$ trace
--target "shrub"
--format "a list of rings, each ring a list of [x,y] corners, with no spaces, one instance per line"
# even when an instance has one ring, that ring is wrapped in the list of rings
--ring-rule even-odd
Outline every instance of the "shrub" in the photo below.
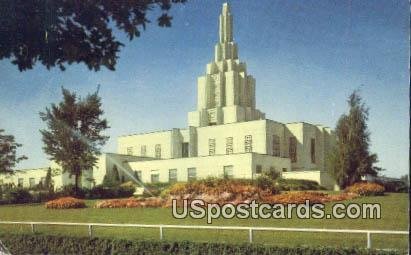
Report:
[[[273,180],[275,180],[279,178],[280,177],[280,173],[276,171],[274,170],[276,169],[271,169],[267,172],[263,172],[263,175],[268,177]]]
[[[63,186],[63,187],[59,189],[56,193],[56,197],[72,197],[81,198],[85,198],[87,191],[86,189],[80,188],[81,187],[76,188],[75,185],[70,184],[70,185]]]
[[[278,190],[273,179],[268,176],[264,175],[260,176],[256,179],[256,184],[258,188],[271,194],[276,194],[280,192]]]
[[[407,193],[409,188],[407,183],[406,182],[401,180],[399,181],[394,180],[392,181],[377,181],[377,183],[384,186],[385,193],[386,192],[405,193]]]
[[[128,197],[133,196],[135,189],[133,186],[119,186],[107,187],[100,185],[99,185],[86,192],[86,198],[93,199],[115,198]]]
[[[32,196],[27,189],[19,188],[12,188],[7,190],[6,189],[4,196],[4,200],[8,203],[16,204],[17,203],[27,203],[31,202],[33,197]]]
[[[53,200],[52,200],[46,203],[45,206],[48,209],[67,209],[84,208],[86,207],[85,203],[83,200],[71,197],[63,197]]]
[[[319,185],[317,182],[308,180],[292,179],[279,179],[277,182],[278,186],[278,190],[279,189],[283,191],[297,191],[316,190],[325,190],[325,188]]]
[[[37,191],[30,191],[30,193],[32,196],[32,198],[30,202],[37,203],[43,202],[56,198],[55,193],[52,191],[39,190]]]
[[[256,193],[260,191],[256,184],[249,180],[227,179],[223,179],[219,178],[209,177],[209,178],[193,181],[186,183],[177,183],[173,185],[164,191],[163,195],[168,194],[176,196],[182,196],[188,194],[196,195],[205,194],[220,194],[224,192],[232,193],[236,194],[244,192],[243,191]]]
[[[387,250],[372,250],[357,248],[327,247],[279,247],[257,244],[206,243],[179,241],[133,240],[124,240],[112,238],[97,238],[62,236],[30,235],[24,235],[2,234],[1,239],[12,254],[144,254],[148,255],[157,254],[195,254],[199,255],[212,254],[278,254],[289,255],[293,254],[308,255],[321,254],[325,255],[338,254],[356,254],[360,255],[367,254],[399,254],[399,251]]]
[[[381,185],[376,183],[366,182],[360,182],[354,184],[350,186],[345,189],[345,192],[357,194],[361,196],[374,196],[383,195],[384,193],[384,186]]]

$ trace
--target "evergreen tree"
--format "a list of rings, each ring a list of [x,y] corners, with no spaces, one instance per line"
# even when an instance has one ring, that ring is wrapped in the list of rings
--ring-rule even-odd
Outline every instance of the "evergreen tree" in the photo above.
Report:
[[[336,132],[337,142],[330,156],[330,165],[331,171],[336,179],[338,184],[343,188],[361,180],[361,176],[367,175],[367,174],[375,176],[381,169],[373,165],[377,162],[377,155],[370,153],[369,149],[370,141],[370,134],[368,130],[367,123],[369,115],[369,109],[363,102],[358,90],[355,90],[348,98],[349,111],[348,114],[343,114],[338,121],[335,131]]]
[[[137,171],[135,171],[133,172],[135,179],[136,180],[140,182],[141,181],[138,175]]]
[[[26,156],[22,156],[18,157],[16,153],[18,147],[21,147],[21,144],[15,142],[15,140],[14,136],[10,135],[3,134],[5,130],[1,129],[0,130],[0,173],[13,173],[13,169],[18,162],[27,158]]]
[[[51,168],[49,167],[47,171],[46,177],[45,179],[45,183],[43,184],[44,188],[46,188],[48,190],[53,190],[53,186],[51,172]]]
[[[103,179],[103,186],[110,187],[116,186],[120,184],[120,176],[116,165],[113,165],[112,171],[106,173]]]
[[[120,177],[118,169],[116,165],[113,165],[112,172],[113,176],[113,180],[117,183],[121,182],[120,181]]]
[[[63,99],[58,105],[52,104],[50,108],[46,108],[45,112],[40,113],[41,119],[47,123],[47,129],[40,130],[44,144],[43,150],[51,157],[49,158],[61,166],[64,172],[68,172],[71,176],[75,175],[75,187],[78,189],[82,171],[92,169],[96,162],[102,146],[103,146],[109,137],[101,134],[108,126],[106,119],[102,119],[103,110],[101,108],[101,99],[98,95],[98,89],[95,93],[87,95],[84,99],[67,90],[62,88]]]

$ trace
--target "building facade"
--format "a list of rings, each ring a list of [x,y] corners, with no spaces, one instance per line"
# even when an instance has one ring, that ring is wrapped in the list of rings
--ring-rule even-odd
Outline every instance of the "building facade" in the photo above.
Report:
[[[105,174],[115,166],[124,180],[137,178],[144,182],[166,182],[185,181],[212,176],[217,177],[240,178],[252,179],[266,171],[278,171],[284,178],[313,180],[330,189],[334,189],[335,183],[328,173],[327,157],[335,141],[335,134],[327,127],[302,122],[290,123],[280,123],[266,118],[264,113],[256,108],[256,81],[247,71],[246,64],[239,59],[238,47],[233,38],[233,19],[228,4],[224,4],[219,19],[219,40],[214,48],[214,60],[206,65],[206,73],[198,78],[197,89],[197,110],[188,113],[188,127],[184,129],[175,128],[171,130],[119,136],[117,154],[111,153],[103,154],[94,168],[82,182],[86,187],[101,183]],[[66,176],[62,184],[75,181]]]

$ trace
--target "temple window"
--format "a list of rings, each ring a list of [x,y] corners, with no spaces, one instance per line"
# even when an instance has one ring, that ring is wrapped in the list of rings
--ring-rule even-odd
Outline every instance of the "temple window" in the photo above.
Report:
[[[295,137],[290,137],[289,140],[289,156],[291,160],[292,164],[293,163],[297,162],[297,141]]]
[[[246,135],[245,138],[245,152],[252,152],[252,136],[250,135]]]

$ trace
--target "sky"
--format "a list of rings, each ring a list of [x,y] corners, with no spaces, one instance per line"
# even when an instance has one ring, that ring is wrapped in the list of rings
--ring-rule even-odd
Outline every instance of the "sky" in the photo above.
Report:
[[[398,177],[409,172],[409,2],[404,0],[386,1],[309,1],[235,0],[229,1],[234,19],[234,40],[238,43],[240,60],[247,63],[248,73],[256,77],[256,92],[257,108],[265,112],[267,118],[285,123],[300,121],[334,127],[339,117],[348,110],[346,99],[352,91],[359,88],[364,101],[370,109],[369,128],[371,135],[371,151],[378,154],[379,166],[385,169],[382,175]],[[214,46],[218,39],[218,19],[223,1],[188,0],[186,4],[173,6],[171,12],[173,19],[172,28],[160,28],[153,21],[139,37],[131,42],[119,31],[114,32],[124,44],[115,71],[111,71],[104,68],[97,72],[91,71],[83,64],[74,64],[61,71],[57,68],[48,70],[38,63],[32,70],[21,72],[7,59],[0,60],[0,127],[22,144],[18,152],[30,158],[18,164],[17,168],[34,168],[48,166],[48,158],[43,152],[40,130],[46,127],[37,114],[51,104],[61,101],[61,85],[83,96],[95,91],[99,83],[105,116],[110,126],[106,133],[111,137],[102,150],[106,152],[116,152],[116,141],[118,136],[127,134],[187,127],[187,112],[196,110],[196,79],[205,73],[205,67],[213,58]]]

